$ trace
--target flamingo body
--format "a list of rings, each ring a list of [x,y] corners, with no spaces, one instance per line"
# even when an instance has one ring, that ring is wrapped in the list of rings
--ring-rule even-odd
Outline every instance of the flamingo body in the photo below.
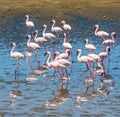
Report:
[[[114,32],[112,32],[111,35],[112,39],[108,39],[104,41],[103,42],[102,44],[106,46],[112,46],[115,42],[116,33]]]

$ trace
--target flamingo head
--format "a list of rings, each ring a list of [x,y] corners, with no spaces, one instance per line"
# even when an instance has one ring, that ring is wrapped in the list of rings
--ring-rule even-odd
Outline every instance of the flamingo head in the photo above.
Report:
[[[42,27],[42,29],[46,28],[47,26],[45,23]]]
[[[83,41],[86,43],[88,43],[88,39],[87,38]]]
[[[113,31],[111,35],[115,36],[113,37],[116,38],[116,33],[114,32]]]
[[[33,36],[37,34],[38,34],[38,30],[35,30],[32,32]]]
[[[52,24],[56,23],[55,22],[54,18],[53,21],[52,19],[50,23]]]
[[[83,51],[81,49],[77,49],[77,55],[81,52]]]
[[[30,39],[31,37],[32,36],[28,34],[27,36],[26,34],[26,39]]]
[[[25,19],[29,19],[29,15],[25,15]]]
[[[96,30],[96,28],[99,28],[99,25],[96,24],[94,27],[94,30]]]
[[[61,22],[62,27],[66,22],[63,20],[62,22],[61,20]]]
[[[16,44],[17,43],[13,42],[9,45],[12,46],[16,46]]]
[[[44,54],[44,56],[49,55],[51,53],[47,50]]]
[[[54,58],[61,53],[57,51],[55,51],[54,56]]]

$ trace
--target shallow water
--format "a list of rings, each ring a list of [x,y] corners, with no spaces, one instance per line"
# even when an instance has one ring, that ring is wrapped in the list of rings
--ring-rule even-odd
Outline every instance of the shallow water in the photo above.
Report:
[[[74,61],[72,67],[68,67],[68,76],[64,76],[64,80],[60,80],[59,74],[57,72],[55,78],[53,75],[54,70],[50,69],[45,69],[41,70],[37,63],[35,58],[31,56],[30,60],[33,68],[33,71],[26,61],[22,60],[19,72],[15,76],[14,72],[18,63],[14,59],[10,57],[10,52],[11,48],[10,45],[13,41],[17,43],[16,51],[19,51],[25,54],[27,49],[26,44],[27,40],[25,38],[27,29],[25,25],[24,14],[16,18],[7,18],[1,17],[0,20],[0,64],[1,62],[0,71],[0,116],[9,117],[23,117],[34,116],[32,117],[49,116],[62,117],[72,116],[76,117],[81,116],[85,117],[88,116],[93,117],[97,116],[106,117],[115,117],[119,116],[120,108],[120,92],[119,88],[120,80],[119,74],[120,66],[119,67],[120,61],[119,62],[120,53],[119,55],[120,43],[120,21],[102,21],[92,20],[84,18],[79,15],[69,14],[76,20],[67,22],[71,25],[72,29],[70,33],[70,39],[67,40],[71,42],[73,47],[72,50],[72,58],[70,58],[70,61]],[[110,61],[109,70],[106,64],[107,74],[111,80],[104,82],[105,91],[100,92],[96,92],[100,85],[100,79],[104,77],[97,75],[94,84],[90,84],[86,85],[85,80],[89,76],[89,72],[83,72],[86,68],[85,64],[78,62],[76,52],[79,47],[83,50],[83,56],[89,52],[84,48],[84,39],[88,38],[90,42],[96,45],[97,49],[94,53],[99,53],[99,45],[103,40],[94,36],[94,32],[93,28],[95,24],[99,24],[101,30],[104,30],[110,33],[115,31],[117,35],[115,44],[111,48],[110,57]],[[35,23],[35,29],[39,29],[39,36],[43,35],[42,34],[42,24],[47,23],[48,27],[47,31],[50,31],[50,17],[48,17],[44,20],[39,17],[30,17]],[[51,45],[47,46],[52,54],[53,52],[52,45],[58,51],[63,52],[64,50],[62,46],[63,38],[63,33],[61,33],[60,38],[60,42],[55,45],[51,44]],[[45,51],[43,46],[40,47],[42,48],[38,50],[38,53],[40,61],[40,66],[42,66],[45,61],[47,57],[44,55]],[[56,22],[59,27],[61,22]],[[92,95],[94,90],[96,96]],[[39,23],[41,19],[42,23]]]

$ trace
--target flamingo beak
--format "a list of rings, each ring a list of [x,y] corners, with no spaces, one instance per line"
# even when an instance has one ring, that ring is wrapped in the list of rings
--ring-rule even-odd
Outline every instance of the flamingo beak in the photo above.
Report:
[[[110,52],[110,48],[109,46],[108,52]]]
[[[114,35],[114,38],[116,38],[116,32]]]
[[[78,55],[79,53],[77,50],[76,54]]]
[[[47,50],[44,54],[45,57],[48,53]]]

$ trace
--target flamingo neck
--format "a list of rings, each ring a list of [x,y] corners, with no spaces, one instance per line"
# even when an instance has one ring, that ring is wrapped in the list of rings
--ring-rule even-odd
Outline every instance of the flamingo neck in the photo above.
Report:
[[[38,35],[37,32],[34,37],[34,40],[36,40]]]
[[[16,46],[13,46],[11,50],[11,56],[13,52]]]
[[[46,62],[49,67],[50,63],[51,53],[48,54],[47,62]]]
[[[52,25],[51,30],[52,30],[52,32],[55,25],[55,21]]]
[[[77,59],[80,60],[80,57],[82,52],[80,51],[78,54]]]
[[[113,42],[115,42],[115,36],[113,34],[111,35]]]
[[[109,48],[106,48],[106,53],[108,56],[109,52]]]
[[[28,45],[30,42],[31,38],[30,36],[27,42]]]
[[[86,45],[88,45],[88,40],[86,38]]]
[[[96,27],[95,31],[95,35],[97,35],[97,34],[99,27]]]
[[[66,43],[66,36],[64,36],[64,43]]]
[[[43,32],[43,36],[44,38],[45,32],[47,27],[44,27]]]

